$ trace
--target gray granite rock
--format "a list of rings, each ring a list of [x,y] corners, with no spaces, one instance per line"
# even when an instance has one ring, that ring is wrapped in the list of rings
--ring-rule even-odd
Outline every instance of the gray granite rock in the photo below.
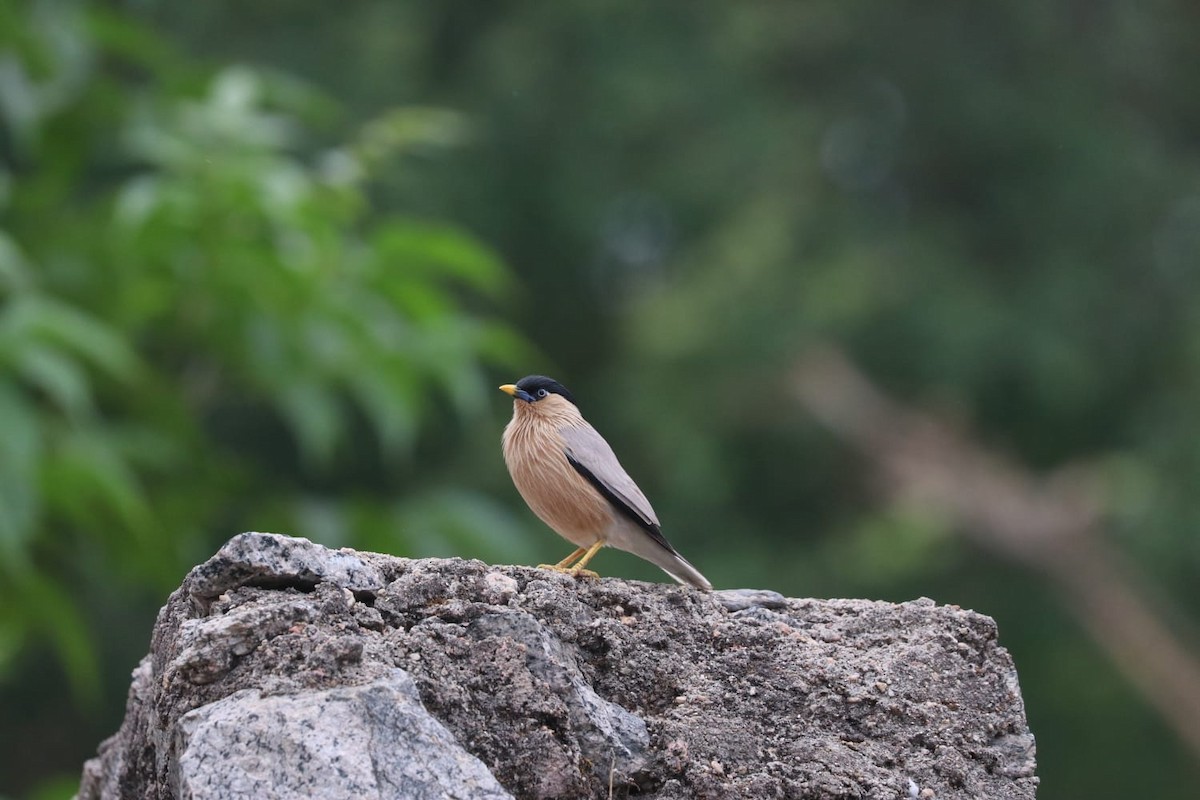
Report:
[[[177,722],[173,787],[176,796],[201,800],[220,800],[237,797],[286,800],[301,797],[343,800],[367,798],[410,798],[414,800],[441,800],[448,797],[512,800],[484,765],[460,747],[451,733],[425,710],[411,676],[398,668],[391,676],[366,684],[323,690],[264,696],[259,689],[245,689],[184,714]]]
[[[236,536],[210,560],[194,569],[159,614],[149,655],[135,672],[124,723],[84,768],[81,798],[363,797],[564,798],[640,796],[650,798],[988,798],[1022,800],[1035,797],[1034,751],[1012,663],[989,617],[923,600],[898,605],[860,600],[797,600],[759,589],[703,593],[684,587],[617,580],[577,580],[544,571],[459,560],[413,560],[322,547],[302,539],[253,533]]]

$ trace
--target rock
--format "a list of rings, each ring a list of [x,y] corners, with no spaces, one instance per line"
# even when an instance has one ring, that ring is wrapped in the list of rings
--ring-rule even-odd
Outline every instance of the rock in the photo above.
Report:
[[[411,676],[397,668],[392,676],[366,684],[317,691],[266,696],[258,689],[245,689],[182,715],[177,725],[177,795],[192,798],[285,798],[308,797],[334,800],[389,796],[428,800],[457,797],[497,800],[512,799],[483,764],[460,747],[451,733],[425,710]]]
[[[414,560],[325,548],[302,539],[250,532],[234,538],[210,560],[192,571],[159,614],[149,654],[135,671],[124,723],[84,768],[80,798],[442,798],[602,798],[635,795],[650,798],[1034,798],[1034,750],[1012,664],[989,617],[923,600],[898,605],[858,600],[796,600],[758,589],[705,593],[682,587],[615,580],[578,580],[533,568],[492,566],[458,559]]]

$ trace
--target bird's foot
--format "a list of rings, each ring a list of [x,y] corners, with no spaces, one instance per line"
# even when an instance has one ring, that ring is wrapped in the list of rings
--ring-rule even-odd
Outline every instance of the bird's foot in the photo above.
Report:
[[[565,567],[560,565],[542,564],[538,564],[538,568],[552,571],[576,577],[584,577],[599,580],[600,576],[597,572],[586,569],[581,569],[574,567]]]

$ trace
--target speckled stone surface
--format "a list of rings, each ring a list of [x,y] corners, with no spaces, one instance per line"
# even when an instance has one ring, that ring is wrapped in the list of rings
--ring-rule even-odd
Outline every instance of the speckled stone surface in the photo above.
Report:
[[[760,589],[703,593],[684,587],[617,580],[578,580],[538,570],[451,559],[412,560],[322,547],[303,539],[254,532],[236,537],[188,576],[160,613],[149,654],[135,672],[124,723],[84,768],[82,798],[360,797],[365,798],[602,798],[613,797],[682,798],[1034,798],[1034,740],[1028,729],[1013,665],[989,617],[925,600],[896,604],[857,600],[798,600]]]

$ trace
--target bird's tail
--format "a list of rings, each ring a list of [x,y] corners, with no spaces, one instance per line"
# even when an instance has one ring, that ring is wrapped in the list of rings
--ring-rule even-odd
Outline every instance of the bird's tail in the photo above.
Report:
[[[712,585],[698,570],[679,554],[663,537],[656,524],[650,532],[642,525],[636,525],[628,519],[619,518],[607,534],[607,545],[632,553],[656,565],[679,583],[692,586],[703,591],[712,591]]]
[[[679,583],[692,586],[703,591],[712,591],[712,585],[698,570],[679,554],[658,546],[657,543],[651,543],[651,547],[644,548],[648,552],[638,552],[639,555],[655,564]]]

